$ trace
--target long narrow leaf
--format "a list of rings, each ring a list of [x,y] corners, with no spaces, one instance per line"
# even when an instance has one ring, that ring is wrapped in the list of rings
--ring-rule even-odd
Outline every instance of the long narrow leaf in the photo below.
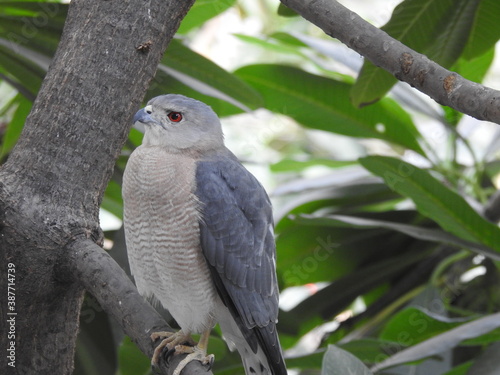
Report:
[[[474,242],[464,240],[445,231],[437,229],[432,229],[411,225],[392,222],[381,220],[342,215],[330,215],[326,217],[315,217],[311,215],[301,215],[301,217],[312,220],[319,225],[345,226],[363,228],[385,228],[400,232],[417,239],[448,244],[461,248],[465,248],[495,260],[500,261],[500,254],[488,247]]]
[[[371,370],[374,372],[393,366],[418,360],[438,354],[450,349],[458,345],[463,341],[472,338],[477,337],[500,327],[500,313],[496,313],[459,326],[444,333],[422,342],[398,353],[372,367]]]
[[[470,34],[480,0],[407,0],[396,6],[390,21],[382,29],[392,36],[411,48],[421,53],[425,53],[428,57],[447,67],[451,66],[458,58],[463,51]],[[351,92],[353,103],[357,106],[363,106],[378,100],[385,95],[397,81],[391,74],[367,61],[365,63]]]
[[[413,252],[405,253],[401,255],[384,258],[379,261],[372,261],[369,266],[361,267],[334,281],[329,285],[307,299],[303,301],[290,311],[295,317],[301,321],[309,319],[316,315],[325,318],[329,318],[339,313],[355,300],[355,298],[366,293],[374,288],[383,284],[429,255],[428,248],[424,248],[419,252]]]
[[[31,109],[32,102],[22,96],[23,95],[18,94],[14,100],[12,104],[16,103],[17,107],[12,119],[9,124],[0,144],[0,159],[4,158],[11,150],[13,148],[19,137],[23,128],[25,121]]]
[[[54,53],[57,47],[63,28],[68,8],[68,4],[64,4],[60,2],[38,1],[7,1],[1,3],[0,12],[0,36],[7,40],[11,45],[11,49],[16,53],[16,46],[22,46],[33,50],[51,57]]]
[[[0,73],[1,73],[10,78],[15,82],[23,87],[26,92],[30,93],[30,97],[27,99],[33,99],[36,95],[46,72],[35,63],[18,54],[14,53],[10,50],[0,45]]]
[[[457,60],[464,50],[466,42],[469,38],[480,0],[459,0],[454,2],[454,6],[449,14],[447,14],[446,22],[441,23],[436,30],[435,37],[431,45],[424,51],[428,57],[445,67],[449,67]]]
[[[389,187],[399,193],[412,199],[421,213],[437,222],[442,228],[465,240],[483,244],[495,250],[500,252],[500,228],[480,216],[461,196],[444,185],[427,172],[401,160],[389,157],[371,156],[360,159],[360,163],[373,173],[383,178]]]
[[[321,375],[371,375],[372,373],[360,360],[350,353],[340,348],[333,345],[329,345],[324,357]]]
[[[268,109],[291,117],[305,126],[311,128],[324,130],[354,137],[373,138],[379,138],[409,148],[418,152],[423,153],[417,141],[419,134],[407,113],[392,100],[385,100],[373,106],[360,110],[352,106],[347,97],[351,86],[346,83],[311,74],[296,68],[278,65],[252,65],[240,69],[234,73],[244,80],[261,93],[265,100],[265,104]]]
[[[468,43],[464,52],[464,57],[469,60],[483,54],[494,46],[500,37],[500,24],[498,21],[498,16],[500,13],[500,2],[497,0],[481,0],[478,9],[477,13]]]
[[[197,0],[192,7],[186,16],[183,20],[179,28],[178,33],[184,34],[197,27],[201,25],[206,21],[212,18],[226,10],[232,6],[237,0]]]
[[[159,68],[166,73],[185,84],[198,90],[207,95],[213,96],[224,100],[244,110],[255,109],[262,106],[263,102],[261,96],[250,86],[232,74],[223,69],[211,61],[200,55],[183,45],[181,41],[175,39],[172,40]],[[169,85],[165,83],[167,90]]]
[[[16,53],[18,46],[26,47],[50,57],[54,54],[60,39],[62,31],[62,25],[60,29],[50,29],[46,27],[35,28],[30,34],[25,33],[26,23],[22,19],[14,18],[2,19],[0,16],[0,22],[2,26],[0,28],[0,37],[4,38],[10,45],[10,49]]]

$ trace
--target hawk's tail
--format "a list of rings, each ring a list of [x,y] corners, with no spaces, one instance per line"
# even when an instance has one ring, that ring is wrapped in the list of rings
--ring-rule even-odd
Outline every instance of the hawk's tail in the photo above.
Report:
[[[257,327],[249,329],[241,328],[242,324],[238,324],[233,317],[228,309],[224,308],[223,318],[218,321],[221,328],[223,335],[231,351],[237,349],[242,359],[246,375],[286,375],[287,373],[274,324],[271,326],[261,328]]]

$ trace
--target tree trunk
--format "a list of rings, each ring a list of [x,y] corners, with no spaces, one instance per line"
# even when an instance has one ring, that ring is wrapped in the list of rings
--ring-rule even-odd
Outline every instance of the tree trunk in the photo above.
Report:
[[[137,109],[156,70],[158,63],[181,20],[194,0],[108,1],[76,0],[71,3],[61,42],[24,128],[21,138],[0,171],[0,256],[1,274],[0,315],[1,349],[0,368],[19,374],[68,374],[72,372],[75,343],[84,284],[74,278],[74,269],[68,266],[68,248],[76,241],[88,239],[100,244],[102,237],[98,221],[99,205],[116,159],[127,136],[133,112]]]

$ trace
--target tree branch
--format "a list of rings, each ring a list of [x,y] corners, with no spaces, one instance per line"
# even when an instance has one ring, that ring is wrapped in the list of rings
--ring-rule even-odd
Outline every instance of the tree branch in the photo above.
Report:
[[[500,124],[500,92],[468,80],[430,60],[425,56],[411,49],[361,18],[355,13],[346,8],[334,0],[280,0],[284,5],[292,9],[309,21],[321,28],[326,34],[339,40],[378,66],[393,74],[396,78],[409,84],[430,97],[440,104],[448,106],[478,119],[490,121]]]
[[[103,309],[118,322],[124,331],[134,342],[144,354],[151,358],[154,351],[154,346],[150,336],[152,332],[165,331],[173,331],[153,307],[146,302],[121,268],[105,251],[90,240],[79,240],[68,246],[68,264],[59,269],[59,274],[68,276],[80,284],[97,299]],[[162,356],[159,365],[162,374],[172,374],[178,363],[187,355],[174,355],[168,364]],[[212,373],[198,361],[193,361],[182,371],[182,375],[206,374],[211,375]]]

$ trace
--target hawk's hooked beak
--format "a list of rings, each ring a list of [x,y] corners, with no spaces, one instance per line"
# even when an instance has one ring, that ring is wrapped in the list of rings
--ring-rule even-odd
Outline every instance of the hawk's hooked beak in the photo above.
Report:
[[[134,115],[133,122],[133,127],[138,130],[142,133],[146,132],[145,131],[144,125],[147,124],[157,124],[161,125],[156,121],[151,116],[152,107],[149,105],[141,109]]]
[[[151,115],[151,108],[150,104],[137,112],[134,116],[133,121],[135,125],[136,122],[140,122],[145,124],[152,123],[157,123],[157,121],[152,118]]]

